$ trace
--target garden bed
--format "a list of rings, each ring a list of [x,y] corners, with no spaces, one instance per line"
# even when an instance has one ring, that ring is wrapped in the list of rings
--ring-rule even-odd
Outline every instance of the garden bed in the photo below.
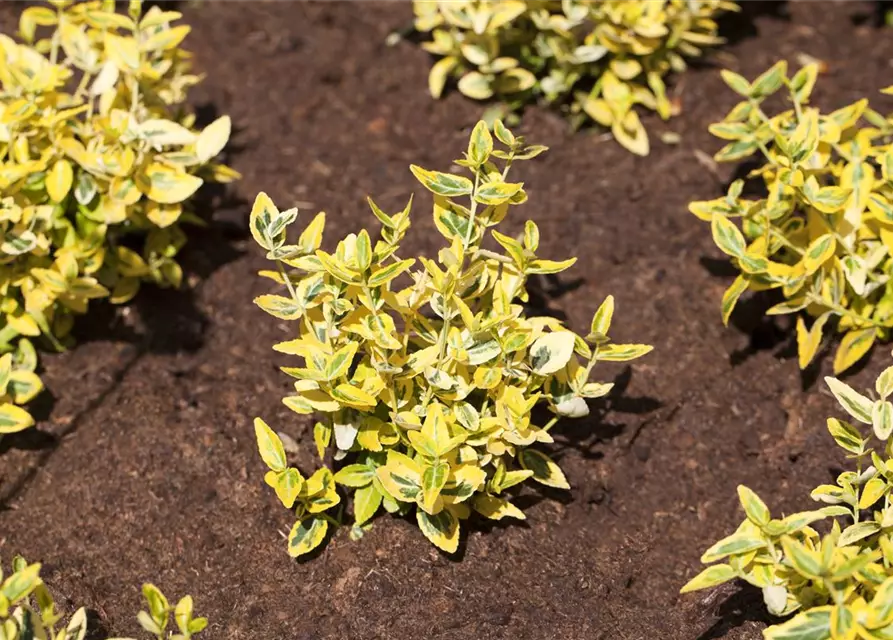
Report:
[[[582,331],[600,299],[613,292],[618,306],[612,338],[653,344],[656,350],[631,367],[600,365],[597,377],[619,381],[605,411],[557,426],[554,452],[573,488],[569,493],[528,491],[517,501],[528,513],[526,524],[472,526],[455,559],[437,552],[411,522],[380,516],[363,539],[351,542],[344,527],[316,557],[299,563],[287,557],[283,535],[293,523],[264,482],[250,421],[258,414],[301,444],[296,463],[308,472],[317,464],[306,421],[280,404],[290,381],[276,369],[287,361],[269,348],[286,337],[285,328],[250,303],[269,286],[255,275],[267,265],[247,235],[246,220],[254,194],[263,189],[280,205],[298,204],[305,219],[325,209],[331,236],[358,230],[372,219],[363,199],[369,193],[387,211],[417,193],[410,248],[433,253],[429,200],[407,169],[410,163],[446,169],[480,114],[480,107],[452,92],[441,102],[427,96],[428,55],[408,43],[386,47],[387,34],[412,20],[408,3],[225,3],[184,8],[198,67],[208,78],[191,96],[203,121],[226,112],[235,122],[230,162],[245,178],[206,203],[215,225],[196,234],[183,254],[189,286],[175,294],[146,287],[129,310],[103,309],[78,321],[79,346],[69,353],[43,358],[48,393],[34,407],[39,426],[0,443],[0,552],[45,562],[44,576],[63,602],[90,607],[101,627],[118,635],[134,631],[140,583],[151,579],[172,597],[189,591],[210,621],[208,638],[704,638],[758,638],[764,617],[758,592],[729,588],[680,597],[677,590],[700,569],[699,553],[740,521],[734,486],[745,482],[779,512],[808,508],[801,496],[838,473],[825,462],[838,454],[823,425],[838,406],[815,380],[831,371],[829,358],[801,376],[785,325],[763,319],[764,300],[743,304],[728,330],[720,322],[719,299],[732,277],[707,228],[687,212],[688,201],[717,197],[736,168],[704,162],[719,146],[706,130],[737,101],[711,65],[694,69],[674,86],[683,112],[667,124],[648,116],[653,152],[639,159],[591,130],[570,137],[560,116],[529,109],[518,132],[552,149],[522,170],[531,201],[525,212],[541,226],[543,258],[580,257],[545,303]],[[731,43],[712,59],[751,78],[778,59],[810,54],[829,64],[814,93],[817,103],[831,109],[867,95],[881,112],[893,110],[893,102],[876,90],[893,82],[893,39],[875,26],[872,3],[748,3],[746,15],[731,18]],[[856,388],[868,387],[890,358],[885,346],[847,380]],[[682,135],[677,146],[658,142],[664,130]],[[2,25],[11,25],[16,7],[5,6]],[[505,223],[515,233],[523,219]]]

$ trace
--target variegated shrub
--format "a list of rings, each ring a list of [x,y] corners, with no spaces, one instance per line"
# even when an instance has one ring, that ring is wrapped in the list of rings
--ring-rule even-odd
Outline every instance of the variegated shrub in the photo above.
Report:
[[[842,373],[863,357],[877,340],[889,340],[893,324],[893,284],[889,281],[893,244],[893,150],[890,145],[893,121],[870,109],[865,98],[825,115],[808,103],[817,75],[817,65],[806,65],[790,78],[783,60],[751,82],[730,71],[722,72],[726,83],[744,99],[719,123],[710,126],[711,133],[730,142],[715,155],[718,161],[735,161],[755,156],[760,160],[749,176],[765,184],[765,196],[757,199],[744,196],[744,180],[733,181],[725,197],[689,205],[692,213],[711,224],[714,240],[741,272],[722,298],[722,318],[727,323],[739,297],[746,291],[778,289],[785,300],[768,310],[768,314],[798,314],[796,331],[800,367],[805,368],[816,356],[825,331],[832,328],[844,335],[834,357],[834,373]],[[771,116],[764,112],[763,101],[780,92],[787,98],[791,108]]]
[[[287,244],[286,233],[298,217],[296,208],[280,212],[266,194],[259,194],[251,214],[250,230],[278,269],[261,273],[284,288],[284,295],[262,295],[255,302],[274,317],[294,323],[295,338],[274,346],[278,352],[302,357],[304,366],[282,368],[297,381],[284,404],[299,414],[319,414],[313,435],[321,459],[330,448],[341,468],[334,474],[325,466],[307,479],[287,463],[281,439],[259,418],[255,423],[259,449],[269,469],[266,480],[287,508],[294,509],[298,518],[288,539],[288,551],[296,557],[320,545],[333,518],[325,512],[340,503],[336,483],[352,490],[355,522],[362,527],[382,508],[392,513],[414,513],[420,529],[440,550],[457,551],[460,522],[475,512],[492,519],[525,517],[504,492],[529,478],[551,487],[569,487],[559,466],[537,447],[553,441],[550,430],[561,416],[578,417],[588,414],[586,399],[604,396],[613,385],[588,381],[592,369],[599,361],[628,361],[652,349],[641,344],[613,344],[608,337],[614,304],[609,296],[594,315],[589,335],[581,338],[552,317],[526,317],[522,303],[528,300],[525,284],[531,274],[557,274],[573,265],[575,258],[558,262],[538,257],[539,233],[536,223],[527,221],[520,239],[504,235],[495,229],[512,208],[528,200],[522,182],[507,182],[512,167],[543,152],[544,146],[528,146],[496,120],[497,149],[484,121],[475,126],[464,158],[456,161],[471,177],[411,167],[413,175],[434,195],[434,224],[447,243],[434,259],[400,256],[400,244],[410,226],[410,204],[391,216],[368,200],[381,227],[376,241],[367,229],[345,236],[332,254],[320,249],[325,219],[321,212],[306,226],[295,244]],[[531,413],[537,404],[545,405],[554,416],[542,425]],[[488,230],[502,251],[482,248]]]
[[[761,589],[769,612],[776,616],[793,618],[764,630],[766,640],[878,640],[893,637],[893,438],[893,366],[877,377],[874,394],[862,395],[835,378],[826,378],[826,383],[854,423],[828,418],[829,432],[851,462],[851,469],[839,474],[835,484],[821,485],[810,493],[813,500],[827,505],[819,509],[774,518],[758,495],[742,485],[737,489],[746,518],[736,532],[713,545],[701,557],[703,563],[713,563],[683,587],[683,592],[706,588],[739,578]],[[822,536],[817,529],[829,532]]]
[[[5,578],[0,567],[0,640],[84,640],[89,631],[86,609],[80,608],[70,618],[67,624],[62,625],[63,615],[57,611],[53,597],[40,577],[41,564],[29,564],[21,556],[13,559],[13,573]],[[190,595],[182,598],[175,607],[171,607],[162,592],[152,584],[144,584],[142,589],[149,611],[140,612],[138,619],[141,626],[157,640],[188,640],[194,637],[207,626],[207,619],[193,617],[193,601]],[[168,628],[172,613],[178,632],[171,634]],[[89,637],[95,637],[94,629]],[[125,638],[119,638],[115,640],[132,640]]]
[[[737,4],[724,0],[611,0],[595,2],[575,0],[414,0],[416,30],[430,34],[430,39],[421,46],[439,58],[429,74],[429,90],[435,98],[440,96],[449,77],[457,77],[460,93],[477,100],[502,99],[512,110],[534,100],[564,106],[577,125],[590,120],[611,131],[617,141],[635,154],[648,155],[649,139],[637,113],[637,106],[654,111],[667,120],[677,109],[667,95],[665,80],[670,73],[685,71],[685,58],[699,56],[704,47],[722,43],[715,19],[722,11],[737,10]]]
[[[200,132],[193,129],[193,117],[182,110],[186,90],[201,79],[189,71],[189,54],[179,47],[190,27],[171,25],[181,14],[154,7],[142,15],[140,2],[133,2],[127,15],[116,13],[114,2],[55,0],[50,7],[30,6],[21,13],[18,41],[0,34],[0,353],[16,353],[12,361],[0,358],[0,435],[30,426],[32,417],[19,406],[41,389],[34,372],[33,350],[23,337],[38,338],[61,350],[76,314],[84,313],[91,299],[108,298],[116,304],[132,299],[144,279],[164,286],[179,285],[182,273],[174,257],[186,240],[179,224],[198,220],[185,210],[186,202],[206,180],[229,181],[238,174],[212,161],[228,140],[231,122],[224,116]]]

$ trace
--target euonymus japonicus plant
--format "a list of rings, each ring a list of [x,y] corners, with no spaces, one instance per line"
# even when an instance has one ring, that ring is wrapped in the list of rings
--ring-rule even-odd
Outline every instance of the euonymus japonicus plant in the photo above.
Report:
[[[191,28],[171,25],[181,14],[154,7],[143,13],[139,2],[132,2],[126,14],[116,12],[115,2],[54,0],[49,6],[29,6],[22,11],[17,40],[0,33],[0,355],[0,409],[0,435],[30,427],[33,418],[21,407],[42,389],[34,372],[36,360],[30,338],[61,350],[67,343],[75,314],[86,313],[90,299],[105,298],[120,304],[133,298],[143,280],[163,286],[178,286],[183,273],[174,258],[186,239],[180,224],[199,220],[187,210],[187,201],[206,180],[226,182],[238,174],[213,161],[228,140],[231,122],[224,116],[200,131],[194,129],[194,118],[184,110],[185,92],[201,78],[190,71],[190,54],[179,46]]]
[[[0,640],[83,640],[88,637],[96,637],[94,629],[89,629],[87,613],[84,608],[78,609],[69,619],[67,623],[63,623],[64,616],[57,610],[53,597],[40,576],[41,564],[29,564],[21,556],[13,559],[13,573],[4,579],[3,572],[0,568]],[[188,640],[194,637],[207,626],[207,619],[193,617],[193,601],[191,596],[184,596],[173,608],[159,589],[151,584],[144,584],[142,589],[148,610],[139,612],[138,620],[142,628],[156,640]],[[174,619],[175,633],[169,629],[171,613]],[[117,638],[116,640],[133,640],[126,638]]]
[[[685,58],[700,56],[703,48],[724,42],[717,35],[716,17],[723,11],[738,10],[736,3],[723,0],[610,0],[595,2],[572,0],[414,0],[416,30],[431,36],[422,48],[440,58],[431,69],[428,86],[433,97],[440,97],[449,77],[457,77],[460,93],[477,100],[502,99],[511,110],[536,100],[565,107],[576,126],[590,120],[611,131],[616,141],[635,154],[647,155],[650,143],[637,111],[638,107],[657,112],[665,120],[679,110],[667,95],[665,80],[671,73],[685,71]]]
[[[838,476],[835,484],[821,485],[812,491],[811,498],[827,507],[775,518],[756,493],[741,485],[737,490],[746,518],[736,532],[711,546],[700,559],[710,565],[683,588],[683,592],[706,588],[738,578],[762,589],[768,611],[777,616],[793,618],[764,630],[766,640],[881,640],[893,637],[893,438],[893,366],[878,376],[873,393],[861,394],[833,377],[825,381],[852,421],[828,418],[829,433],[850,459],[851,468]]]
[[[282,287],[282,293],[257,297],[256,304],[273,316],[293,323],[295,338],[275,345],[274,350],[301,358],[304,366],[282,368],[295,379],[294,392],[283,402],[298,414],[317,414],[314,437],[321,458],[332,447],[338,472],[323,467],[306,480],[297,469],[288,466],[282,441],[260,418],[254,423],[260,452],[270,470],[265,480],[297,518],[288,540],[289,553],[297,557],[320,545],[332,519],[326,512],[339,503],[338,484],[352,491],[355,523],[364,525],[382,508],[391,513],[413,513],[423,534],[440,549],[453,553],[458,547],[460,522],[475,512],[492,519],[525,517],[504,492],[528,479],[556,488],[569,488],[563,472],[539,447],[553,441],[550,431],[561,416],[578,417],[588,414],[586,399],[604,396],[613,385],[588,381],[598,361],[628,361],[651,351],[645,344],[613,344],[608,336],[615,305],[609,296],[595,313],[588,336],[580,337],[552,317],[525,317],[526,281],[533,274],[555,274],[573,266],[575,259],[555,261],[537,256],[540,235],[536,224],[528,220],[519,239],[495,230],[513,208],[528,200],[522,183],[508,181],[516,164],[539,155],[546,148],[528,145],[497,120],[494,139],[483,121],[474,128],[464,157],[456,162],[468,175],[449,174],[412,166],[412,173],[434,196],[433,220],[446,245],[433,258],[401,255],[400,244],[410,226],[410,202],[403,211],[387,215],[370,198],[369,205],[381,229],[347,234],[332,254],[320,249],[325,217],[321,212],[305,227],[294,245],[285,237],[299,215],[295,208],[280,212],[265,193],[258,196],[250,217],[251,233],[277,267],[261,273]],[[542,425],[533,419],[532,410],[541,403],[554,415]],[[482,246],[488,235],[494,240],[495,251]]]
[[[764,185],[762,197],[747,197],[744,180],[734,180],[724,198],[690,204],[691,213],[711,223],[715,244],[730,257],[740,273],[722,298],[722,318],[727,323],[739,297],[746,291],[778,290],[784,299],[767,311],[771,314],[797,314],[796,335],[801,369],[815,359],[824,333],[831,329],[843,334],[834,359],[834,373],[844,372],[866,354],[877,340],[889,340],[893,321],[893,285],[890,281],[893,230],[893,150],[890,145],[893,122],[870,108],[866,98],[826,114],[808,103],[818,72],[817,65],[807,65],[791,77],[783,60],[751,82],[735,73],[723,70],[724,81],[743,98],[721,122],[710,126],[711,133],[729,142],[715,155],[718,161],[735,161],[755,157],[758,166],[748,175]],[[763,102],[771,96],[784,97],[789,108],[774,114],[765,112]]]

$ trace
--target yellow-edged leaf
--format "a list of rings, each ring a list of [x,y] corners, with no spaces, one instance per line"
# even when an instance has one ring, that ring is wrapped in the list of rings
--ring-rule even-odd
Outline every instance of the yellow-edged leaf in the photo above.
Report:
[[[680,593],[686,593],[697,590],[710,588],[737,578],[736,572],[727,564],[719,564],[710,566],[706,568],[682,587]]]
[[[328,528],[328,521],[322,517],[318,516],[309,516],[296,522],[293,527],[288,537],[288,552],[291,557],[298,557],[312,551],[316,548],[324,541]]]
[[[876,339],[876,330],[872,327],[867,328],[855,329],[847,332],[841,340],[840,344],[835,354],[833,369],[835,375],[838,375],[851,367],[864,356],[870,350]]]
[[[488,519],[500,520],[504,517],[509,517],[524,520],[525,516],[521,510],[507,500],[487,494],[477,494],[472,500],[471,505],[473,509]]]
[[[417,508],[417,523],[422,532],[435,546],[448,553],[453,553],[458,549],[459,535],[459,519],[446,508],[435,515],[431,515]]]
[[[531,449],[523,449],[519,455],[519,461],[522,467],[533,472],[532,478],[536,481],[547,486],[563,489],[569,489],[570,487],[565,476],[557,464],[544,454],[538,451]]]
[[[71,189],[73,182],[73,170],[69,161],[65,159],[61,159],[56,161],[46,176],[46,185],[47,193],[54,202],[61,202],[68,194]]]
[[[555,331],[543,335],[532,344],[529,351],[530,362],[532,370],[539,375],[548,375],[556,372],[563,368],[570,360],[573,355],[575,339],[575,335],[567,331]]]
[[[182,202],[194,194],[203,183],[201,178],[180,172],[168,166],[156,163],[152,163],[146,168],[145,172],[137,175],[137,187],[150,199],[161,204],[172,204]]]
[[[34,425],[34,419],[27,411],[11,403],[5,403],[0,406],[0,434],[6,434],[19,432]]]
[[[263,460],[272,471],[279,472],[284,471],[287,466],[287,460],[285,451],[281,440],[275,432],[260,418],[255,418],[254,425],[258,449]]]
[[[227,143],[231,134],[231,120],[229,116],[222,116],[214,121],[203,130],[196,141],[195,146],[195,155],[200,162],[205,162],[218,155],[223,149]]]
[[[330,391],[330,395],[336,400],[346,405],[360,409],[373,409],[377,403],[376,398],[359,388],[347,383],[342,383]]]

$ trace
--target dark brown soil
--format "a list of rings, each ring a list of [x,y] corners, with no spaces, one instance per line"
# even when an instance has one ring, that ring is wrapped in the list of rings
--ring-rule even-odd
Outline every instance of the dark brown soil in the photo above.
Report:
[[[0,444],[0,554],[20,553],[45,563],[45,575],[66,606],[79,602],[94,610],[100,627],[116,634],[135,633],[140,583],[151,579],[172,596],[190,592],[212,623],[205,637],[282,639],[351,638],[683,639],[758,638],[764,621],[759,595],[745,588],[678,597],[678,588],[699,570],[699,552],[740,521],[734,486],[746,482],[779,511],[809,508],[808,489],[829,478],[840,461],[823,426],[836,405],[818,382],[830,364],[801,377],[783,326],[762,321],[762,301],[742,305],[736,327],[722,328],[718,301],[730,278],[704,224],[686,212],[689,200],[717,197],[735,167],[712,171],[695,156],[719,147],[705,130],[735,103],[713,65],[694,69],[675,85],[684,113],[668,123],[648,117],[654,151],[642,160],[587,131],[570,137],[560,117],[533,108],[524,115],[522,133],[552,150],[522,169],[531,198],[524,214],[540,223],[545,257],[581,256],[567,283],[579,285],[548,303],[579,330],[606,293],[617,296],[616,340],[651,342],[656,350],[631,369],[605,367],[599,373],[622,390],[599,416],[566,424],[554,449],[574,488],[568,494],[529,494],[526,525],[472,530],[455,560],[437,553],[410,522],[380,517],[365,538],[353,543],[342,529],[318,558],[300,564],[287,558],[283,536],[292,522],[262,481],[263,469],[255,450],[250,420],[259,415],[303,444],[297,462],[308,472],[314,465],[309,426],[279,403],[289,384],[271,347],[287,330],[250,303],[268,287],[254,274],[266,264],[243,233],[250,200],[262,189],[283,206],[298,202],[306,215],[328,211],[330,241],[371,221],[363,200],[370,193],[386,208],[401,207],[412,190],[418,194],[411,249],[433,251],[429,204],[407,169],[411,162],[444,169],[459,153],[481,109],[454,92],[438,103],[425,93],[429,57],[407,42],[389,49],[384,38],[412,18],[407,3],[227,3],[185,7],[197,64],[209,78],[192,96],[203,118],[230,113],[236,125],[232,162],[244,176],[227,197],[210,202],[217,225],[197,235],[183,255],[191,276],[185,292],[144,291],[137,306],[117,312],[101,308],[78,324],[82,343],[70,353],[45,357],[45,381],[54,394],[39,403],[40,428]],[[818,103],[831,109],[867,94],[882,111],[893,105],[876,91],[892,82],[893,36],[872,24],[874,4],[793,2],[783,5],[748,3],[746,17],[730,20],[732,43],[713,59],[752,77],[779,58],[810,54],[829,62],[815,95]],[[865,387],[890,360],[885,347],[850,382]],[[664,130],[681,133],[681,144],[666,147],[657,140]],[[19,8],[4,6],[5,25]]]

